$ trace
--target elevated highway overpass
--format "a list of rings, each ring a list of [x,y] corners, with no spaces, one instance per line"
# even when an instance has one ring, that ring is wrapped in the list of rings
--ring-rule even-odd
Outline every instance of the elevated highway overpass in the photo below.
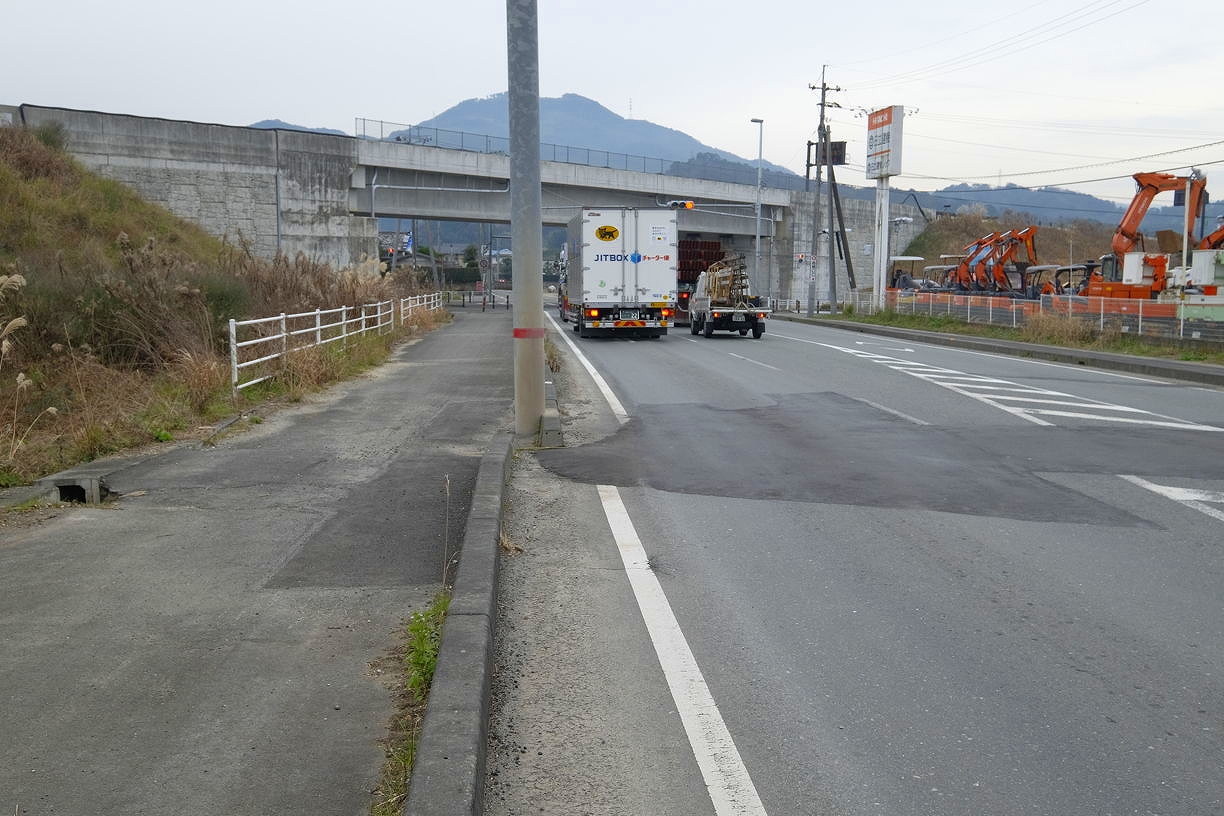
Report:
[[[257,255],[300,252],[341,267],[377,254],[377,217],[509,223],[508,154],[293,130],[270,130],[22,104],[0,107],[0,122],[35,128],[57,122],[63,129],[67,149],[88,168],[134,187],[142,196],[224,238],[246,241]],[[543,224],[564,225],[582,206],[656,207],[678,198],[695,200],[696,208],[678,212],[681,236],[714,238],[747,255],[754,250],[756,186],[544,159],[541,165]],[[767,188],[761,189],[761,254],[776,295],[789,297],[806,291],[806,278],[795,274],[795,255],[812,251],[814,193]],[[870,266],[873,209],[869,201],[845,200],[852,258],[862,270]],[[914,217],[894,246],[900,245],[923,226],[916,208],[893,205],[894,214]],[[817,264],[818,292],[827,290],[826,264]],[[848,291],[844,265],[838,264],[839,292]],[[817,238],[818,255],[828,252],[827,238]]]

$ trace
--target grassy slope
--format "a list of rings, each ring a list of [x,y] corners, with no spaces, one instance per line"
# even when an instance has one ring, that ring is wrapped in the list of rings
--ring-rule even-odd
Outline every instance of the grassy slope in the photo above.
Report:
[[[236,398],[229,395],[227,353],[223,328],[227,320],[372,302],[419,291],[411,278],[380,277],[372,267],[337,272],[302,256],[263,261],[146,201],[121,184],[89,172],[62,151],[62,134],[50,128],[38,133],[0,127],[0,332],[6,332],[0,364],[0,487],[19,484],[112,451],[179,437],[261,399],[288,394],[291,398],[378,361],[398,338],[392,334],[342,356],[330,350],[298,355],[289,377]]]

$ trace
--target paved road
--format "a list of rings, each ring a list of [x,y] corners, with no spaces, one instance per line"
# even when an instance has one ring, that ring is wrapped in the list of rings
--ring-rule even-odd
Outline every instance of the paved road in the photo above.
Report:
[[[40,527],[19,531],[0,542],[0,806],[24,814],[366,814],[384,756],[379,744],[392,711],[392,695],[374,665],[395,644],[402,621],[439,591],[444,557],[462,537],[469,495],[485,445],[512,424],[511,312],[456,309],[456,322],[395,353],[387,365],[207,449],[189,445],[155,457],[117,460],[109,484],[125,496],[111,506],[75,509]]]
[[[671,335],[661,342],[589,341],[580,344],[631,417],[621,428],[576,363],[557,387],[574,446],[540,453],[521,468],[532,489],[508,522],[526,550],[506,565],[501,648],[486,812],[869,814],[1201,814],[1224,810],[1224,613],[1220,541],[1224,534],[1224,394],[1211,388],[852,334],[827,328],[774,323],[764,340]],[[611,487],[622,502],[760,800],[698,768],[702,749],[675,745],[686,703],[672,694],[652,647],[666,660],[677,643],[655,647],[634,601],[638,582],[604,496]],[[521,622],[551,606],[563,613],[542,638]],[[716,807],[704,786],[734,793]],[[629,706],[625,720],[607,713],[610,705]]]

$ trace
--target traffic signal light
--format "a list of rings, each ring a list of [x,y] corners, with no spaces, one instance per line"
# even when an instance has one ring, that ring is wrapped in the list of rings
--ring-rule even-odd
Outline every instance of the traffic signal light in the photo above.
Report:
[[[675,209],[693,209],[695,203],[691,200],[672,200],[668,202],[668,207]]]

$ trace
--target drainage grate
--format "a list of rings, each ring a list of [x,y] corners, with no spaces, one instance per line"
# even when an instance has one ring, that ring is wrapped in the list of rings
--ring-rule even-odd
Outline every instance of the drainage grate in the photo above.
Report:
[[[65,473],[40,480],[40,485],[47,490],[48,498],[64,503],[98,504],[111,493],[102,477],[94,475],[75,475]]]

